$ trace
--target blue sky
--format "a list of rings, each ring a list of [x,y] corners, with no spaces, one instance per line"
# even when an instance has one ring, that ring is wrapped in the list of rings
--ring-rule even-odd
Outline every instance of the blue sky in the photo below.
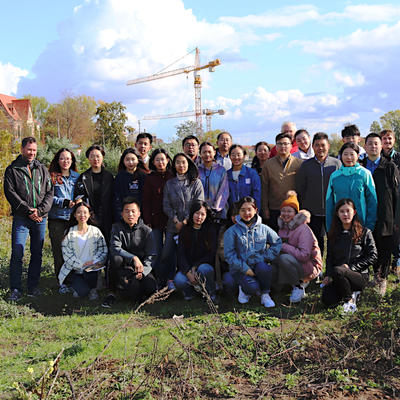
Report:
[[[229,130],[238,142],[250,144],[262,139],[272,142],[283,121],[292,120],[312,133],[319,131],[330,133],[340,132],[345,123],[357,123],[365,136],[368,132],[371,122],[386,112],[400,107],[400,76],[398,69],[400,42],[400,5],[394,2],[362,1],[302,2],[296,1],[250,1],[138,0],[72,0],[57,2],[47,0],[25,1],[3,3],[0,31],[3,40],[0,46],[0,93],[18,96],[29,94],[46,97],[51,102],[58,102],[67,94],[85,94],[104,101],[120,101],[127,106],[130,124],[137,128],[137,121],[145,115],[174,113],[194,109],[193,77],[183,75],[134,86],[125,86],[127,80],[152,74],[180,58],[196,46],[200,47],[202,64],[219,56],[222,63],[212,75],[206,70],[202,72],[203,85],[202,96],[203,108],[226,109],[226,115],[213,117],[212,127]],[[164,139],[172,138],[179,120],[171,119],[160,121],[142,121],[142,127]],[[193,64],[193,57],[189,55],[171,68]]]

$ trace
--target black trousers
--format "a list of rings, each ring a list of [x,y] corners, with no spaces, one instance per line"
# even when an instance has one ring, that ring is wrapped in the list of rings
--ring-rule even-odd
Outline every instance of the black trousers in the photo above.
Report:
[[[49,219],[48,222],[49,235],[51,243],[52,250],[54,262],[54,268],[57,281],[58,279],[58,275],[62,266],[64,262],[61,243],[66,233],[69,223],[67,220],[59,219]]]
[[[378,255],[377,262],[373,265],[375,275],[379,278],[386,279],[389,274],[390,270],[391,260],[391,256],[394,246],[394,236],[383,236],[379,235],[374,232],[374,236],[375,242],[377,249]]]
[[[278,218],[280,215],[280,210],[271,210],[270,208],[269,213],[270,211],[270,217],[268,220],[267,225],[271,228],[277,233],[279,230],[278,222]]]
[[[324,241],[326,233],[326,217],[324,216],[319,216],[311,215],[311,219],[309,225],[309,226],[313,232],[317,239],[319,247],[321,251],[321,255],[323,256],[324,252]]]

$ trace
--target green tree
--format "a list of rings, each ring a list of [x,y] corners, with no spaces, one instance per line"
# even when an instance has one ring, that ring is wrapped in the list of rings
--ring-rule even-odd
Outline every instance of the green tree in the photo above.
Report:
[[[390,129],[395,132],[396,142],[397,145],[400,141],[400,110],[393,110],[395,111],[390,111],[386,113],[382,116],[380,117],[380,121],[382,129]]]
[[[191,135],[197,136],[196,133],[196,124],[194,121],[188,120],[186,121],[181,123],[175,126],[176,130],[176,135],[179,140],[183,140],[186,136]]]
[[[373,121],[370,127],[370,132],[378,133],[382,132],[380,131],[382,130],[380,125],[378,121]]]
[[[335,133],[333,133],[330,138],[329,143],[330,141],[330,148],[329,155],[336,157],[338,155],[339,151],[343,144],[342,137]]]

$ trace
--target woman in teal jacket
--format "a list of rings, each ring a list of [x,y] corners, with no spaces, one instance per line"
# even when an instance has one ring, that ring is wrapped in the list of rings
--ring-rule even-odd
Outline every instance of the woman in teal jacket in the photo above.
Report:
[[[357,162],[359,154],[359,149],[357,145],[349,142],[344,144],[340,150],[339,154],[342,161],[343,165],[330,176],[326,198],[326,220],[327,230],[329,231],[335,211],[335,204],[340,200],[344,198],[350,198],[354,203],[356,207],[358,215],[361,221],[362,225],[373,231],[375,225],[377,212],[377,198],[374,181],[370,171],[363,167]]]

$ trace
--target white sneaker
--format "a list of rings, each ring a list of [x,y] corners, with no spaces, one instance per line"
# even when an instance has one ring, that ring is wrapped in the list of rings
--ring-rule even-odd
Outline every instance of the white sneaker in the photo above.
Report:
[[[350,301],[343,304],[343,312],[346,313],[353,313],[357,311],[357,307],[356,304]]]
[[[239,287],[238,302],[241,304],[249,303],[248,302],[251,296],[244,293],[240,285],[239,284]]]
[[[291,303],[297,303],[301,301],[305,296],[305,290],[304,288],[300,288],[296,286],[294,286],[289,300],[290,300]]]
[[[94,288],[95,289],[91,289],[89,293],[89,300],[94,301],[92,300],[97,300],[99,297],[96,289]]]
[[[270,294],[269,293],[265,293],[261,295],[261,304],[265,306],[267,308],[275,307],[275,303],[270,296]]]
[[[361,291],[356,291],[352,293],[352,301],[355,305],[356,304],[358,297],[361,293]]]

